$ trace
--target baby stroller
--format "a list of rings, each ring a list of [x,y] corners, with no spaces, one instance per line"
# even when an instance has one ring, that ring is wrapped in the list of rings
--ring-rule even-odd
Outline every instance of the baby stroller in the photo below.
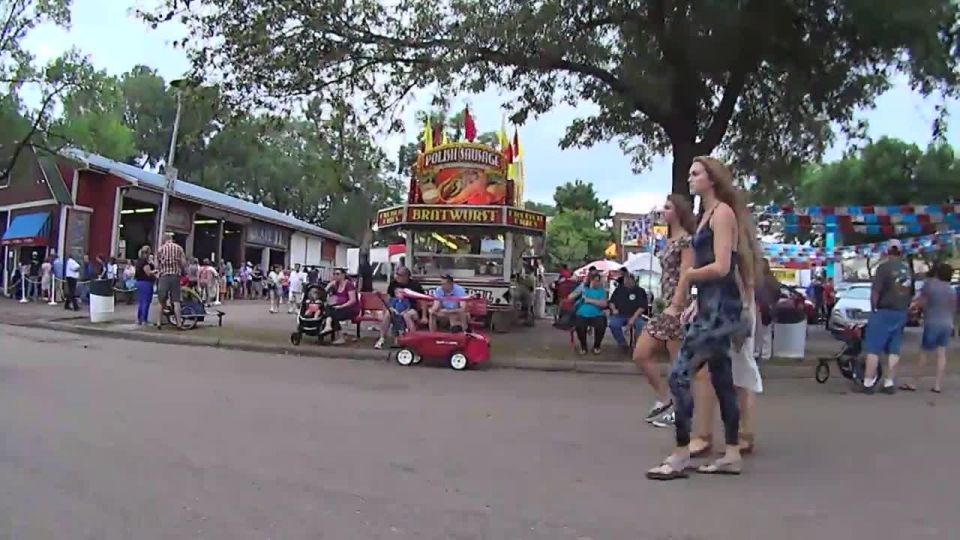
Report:
[[[835,328],[830,328],[830,332],[833,337],[843,343],[842,349],[832,357],[819,357],[815,373],[815,380],[823,385],[830,377],[830,362],[834,360],[842,376],[846,379],[857,382],[862,382],[865,364],[862,354],[863,343],[866,325],[861,323],[848,326],[843,326]],[[878,380],[883,374],[882,365],[878,364],[877,373]]]
[[[225,313],[218,310],[212,310],[212,312],[208,312],[199,294],[192,288],[188,286],[182,289],[182,297],[180,313],[180,319],[181,323],[178,327],[175,323],[175,317],[172,305],[168,302],[164,307],[163,312],[163,316],[167,325],[176,326],[181,329],[194,329],[209,316],[216,316],[218,320],[218,326],[222,326],[222,320]]]
[[[301,345],[303,335],[317,337],[318,343],[322,345],[324,337],[329,335],[323,331],[326,318],[326,306],[327,294],[325,288],[315,284],[307,287],[297,315],[297,330],[290,335],[290,342],[295,346]]]

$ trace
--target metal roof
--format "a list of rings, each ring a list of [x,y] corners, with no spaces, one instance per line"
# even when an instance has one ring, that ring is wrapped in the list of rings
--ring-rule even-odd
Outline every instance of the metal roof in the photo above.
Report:
[[[290,228],[296,231],[323,237],[354,246],[358,245],[357,241],[329,230],[316,226],[273,209],[228,195],[179,179],[175,181],[174,194],[179,197],[197,202],[219,209],[244,215],[275,224]],[[163,175],[73,148],[69,148],[61,151],[66,157],[84,162],[97,168],[103,169],[124,179],[132,179],[144,187],[161,192],[165,189],[166,179]]]
[[[54,159],[47,156],[36,156],[41,172],[55,199],[60,204],[73,205],[74,203],[71,192],[67,187],[64,179]]]

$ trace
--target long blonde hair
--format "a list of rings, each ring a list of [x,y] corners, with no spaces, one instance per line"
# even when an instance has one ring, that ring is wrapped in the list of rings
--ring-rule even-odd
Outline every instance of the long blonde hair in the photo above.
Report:
[[[746,289],[753,290],[760,260],[760,248],[752,217],[748,209],[744,195],[739,189],[734,186],[732,173],[727,166],[715,158],[708,156],[698,156],[692,160],[699,163],[703,166],[712,182],[715,195],[717,200],[730,206],[736,216],[738,237],[737,245],[738,263],[740,278],[743,285]]]

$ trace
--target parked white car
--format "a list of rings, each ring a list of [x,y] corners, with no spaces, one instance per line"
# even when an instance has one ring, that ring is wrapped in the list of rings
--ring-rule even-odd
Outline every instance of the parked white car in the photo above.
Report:
[[[866,324],[871,311],[871,287],[869,283],[851,285],[838,293],[837,301],[830,315],[829,328],[837,328],[854,324]]]

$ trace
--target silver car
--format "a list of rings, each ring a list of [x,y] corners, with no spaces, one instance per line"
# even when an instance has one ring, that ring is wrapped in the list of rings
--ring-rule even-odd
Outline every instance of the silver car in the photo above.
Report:
[[[871,311],[871,286],[868,282],[864,284],[853,284],[838,293],[838,298],[829,318],[828,327],[832,329],[849,326],[855,324],[866,324]]]

